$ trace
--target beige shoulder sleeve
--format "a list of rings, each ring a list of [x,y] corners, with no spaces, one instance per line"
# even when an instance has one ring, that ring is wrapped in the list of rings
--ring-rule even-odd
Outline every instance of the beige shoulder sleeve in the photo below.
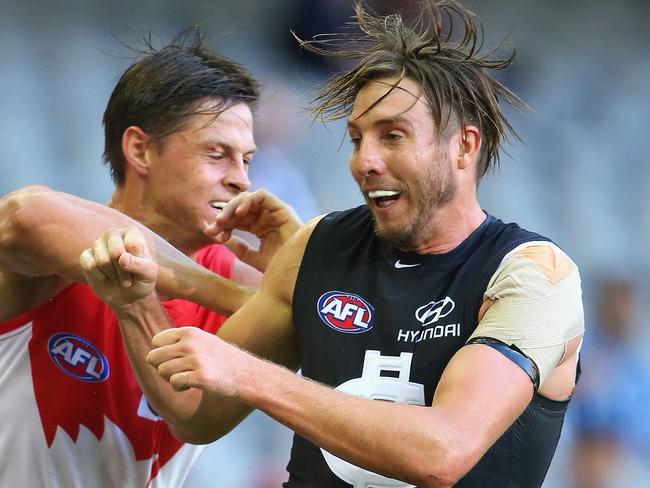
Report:
[[[568,256],[554,244],[546,242],[529,242],[511,251],[503,260],[489,282],[484,298],[489,305],[471,337],[490,337],[518,347],[535,362],[540,372],[540,384],[562,360],[566,342],[584,332],[584,316],[582,302],[581,283],[578,268]]]

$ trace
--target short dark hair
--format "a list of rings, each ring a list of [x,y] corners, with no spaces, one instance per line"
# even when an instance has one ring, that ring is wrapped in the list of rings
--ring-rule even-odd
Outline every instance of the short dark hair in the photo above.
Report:
[[[154,48],[149,37],[144,39],[145,49],[138,50],[139,58],[122,75],[112,93],[103,117],[105,136],[104,162],[110,166],[112,180],[118,185],[124,184],[126,163],[121,148],[121,142],[124,131],[130,126],[138,126],[154,138],[159,140],[181,129],[187,118],[198,113],[214,113],[216,117],[221,112],[238,103],[246,103],[251,109],[255,110],[260,94],[259,84],[244,67],[224,56],[203,47],[203,34],[197,27],[191,27],[178,34],[171,43],[159,49]],[[214,100],[214,105],[199,111],[199,106],[207,100]]]
[[[455,0],[420,0],[419,13],[409,24],[398,14],[380,16],[371,11],[360,1],[355,2],[353,21],[347,25],[354,30],[336,34],[325,34],[306,41],[296,37],[302,47],[315,53],[330,57],[359,60],[355,67],[331,77],[315,97],[313,111],[315,117],[326,121],[339,119],[350,115],[357,94],[368,81],[389,76],[399,76],[391,91],[406,76],[420,83],[430,104],[433,117],[440,135],[449,124],[458,124],[463,128],[468,124],[476,124],[481,132],[483,142],[477,170],[479,179],[498,162],[500,146],[509,134],[518,137],[498,105],[500,99],[519,109],[526,107],[525,103],[514,93],[491,76],[486,69],[502,69],[510,65],[514,57],[514,49],[506,59],[489,59],[501,44],[486,54],[481,53],[483,40],[482,25],[476,21],[475,15]],[[454,29],[459,23],[463,28],[458,34]]]

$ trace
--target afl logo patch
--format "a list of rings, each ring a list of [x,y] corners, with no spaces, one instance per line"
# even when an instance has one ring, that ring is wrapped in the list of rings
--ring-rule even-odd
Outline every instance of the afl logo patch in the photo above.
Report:
[[[106,380],[109,375],[109,364],[106,358],[97,347],[82,337],[68,333],[60,333],[52,336],[48,342],[48,351],[51,358],[56,365],[65,373],[79,380],[87,382],[100,382]]]
[[[322,295],[319,299],[317,305],[317,310],[321,320],[331,328],[340,332],[355,334],[363,333],[369,330],[373,327],[374,309],[367,301],[358,295],[339,291],[331,291]]]

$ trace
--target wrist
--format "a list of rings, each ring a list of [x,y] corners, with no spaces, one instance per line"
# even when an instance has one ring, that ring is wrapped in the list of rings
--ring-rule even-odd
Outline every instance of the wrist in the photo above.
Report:
[[[115,304],[111,305],[111,308],[118,319],[119,320],[132,320],[140,317],[158,303],[158,297],[155,291],[143,297],[137,299],[133,301],[120,304]]]
[[[288,370],[283,367],[248,353],[248,364],[236,370],[237,399],[242,402],[259,409],[264,410],[271,406],[275,401],[274,399],[283,389],[287,387],[288,383],[296,374]]]

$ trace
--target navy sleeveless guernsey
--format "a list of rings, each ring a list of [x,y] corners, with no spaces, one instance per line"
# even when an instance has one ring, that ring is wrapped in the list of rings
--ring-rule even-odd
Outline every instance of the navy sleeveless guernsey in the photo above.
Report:
[[[507,253],[522,243],[549,239],[489,216],[459,247],[445,254],[423,255],[398,251],[375,236],[371,213],[363,206],[351,210],[329,214],[318,223],[310,237],[298,275],[293,300],[293,320],[297,335],[303,375],[347,393],[371,399],[431,405],[434,392],[445,367],[451,358],[465,343],[476,327],[478,314],[488,282]],[[462,488],[526,488],[541,486],[556,447],[568,402],[553,402],[536,393],[527,409],[466,476],[454,486]],[[355,486],[409,487],[403,482],[384,478],[340,460],[296,434],[294,438],[288,470],[290,475],[285,488],[347,487]]]

